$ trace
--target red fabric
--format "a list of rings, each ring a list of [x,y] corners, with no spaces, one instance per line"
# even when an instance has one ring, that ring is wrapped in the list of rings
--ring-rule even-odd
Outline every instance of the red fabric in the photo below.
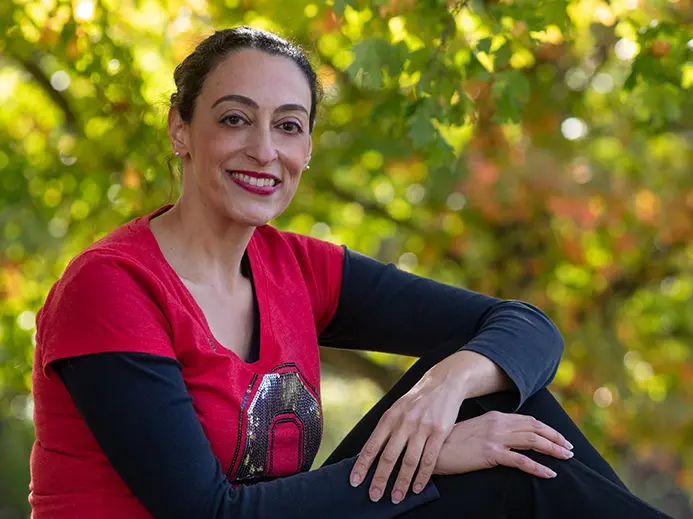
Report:
[[[264,391],[283,374],[295,373],[282,378],[312,403],[318,439],[322,433],[317,335],[329,322],[336,310],[342,278],[343,251],[340,247],[300,235],[281,232],[269,226],[258,227],[247,248],[260,310],[260,360],[249,365],[215,340],[198,305],[163,256],[147,224],[151,218],[166,210],[169,206],[119,227],[75,258],[52,289],[37,316],[37,338],[33,374],[36,438],[31,457],[30,501],[35,519],[135,519],[151,517],[108,463],[59,378],[49,366],[56,359],[102,352],[143,352],[177,359],[201,424],[224,471],[230,469],[229,480],[233,481],[244,459],[248,413],[261,409],[263,394],[257,393],[264,381]],[[302,463],[312,463],[313,454],[304,451],[305,422],[284,410],[266,419],[268,431],[267,455],[262,472],[252,474],[257,477],[290,475],[301,469]]]

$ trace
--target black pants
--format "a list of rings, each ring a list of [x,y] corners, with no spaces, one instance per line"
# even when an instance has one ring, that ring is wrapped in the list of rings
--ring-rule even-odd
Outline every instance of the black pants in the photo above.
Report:
[[[440,518],[491,519],[572,518],[589,519],[605,518],[614,519],[664,518],[668,517],[632,494],[608,464],[585,437],[548,390],[544,389],[527,400],[517,412],[534,417],[557,430],[574,446],[574,457],[569,460],[561,460],[532,451],[522,453],[557,472],[557,478],[545,480],[513,468],[500,467],[458,475],[438,476],[432,478],[440,493],[441,498],[399,516],[406,519]],[[383,413],[411,388],[428,369],[458,347],[454,345],[444,345],[418,361],[349,433],[324,463],[328,465],[358,454],[376,426]],[[461,407],[457,422],[478,416],[493,409],[504,411],[511,395],[498,394],[488,398],[466,400]],[[396,470],[391,477],[396,477]]]

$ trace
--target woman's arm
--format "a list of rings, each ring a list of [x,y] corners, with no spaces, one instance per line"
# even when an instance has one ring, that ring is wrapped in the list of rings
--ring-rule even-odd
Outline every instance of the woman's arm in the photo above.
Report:
[[[527,398],[548,384],[554,375],[563,349],[563,340],[550,319],[538,309],[526,303],[501,300],[406,273],[345,248],[339,299],[331,319],[319,336],[319,344],[326,346],[395,353],[419,356],[439,348],[446,355],[423,375],[421,379],[384,414],[359,455],[349,477],[354,485],[360,484],[373,466],[378,464],[369,489],[372,499],[377,500],[388,492],[383,488],[395,469],[394,462],[404,452],[405,465],[398,473],[391,499],[398,502],[412,484],[415,493],[429,482],[442,446],[453,427],[460,406],[466,398],[477,397],[500,399],[496,405],[511,412],[516,411]],[[499,393],[514,386],[516,391]]]
[[[58,360],[51,364],[64,382],[84,419],[111,464],[123,480],[154,517],[171,519],[196,517],[201,519],[242,518],[300,518],[311,517],[387,519],[440,497],[433,483],[420,495],[411,494],[398,506],[387,501],[372,503],[365,488],[352,488],[348,483],[348,475],[354,464],[354,458],[304,473],[246,486],[236,486],[227,481],[197,418],[181,374],[179,363],[172,359],[144,353],[123,353],[109,352]]]
[[[502,300],[464,289],[454,287],[401,271],[393,265],[386,265],[368,257],[345,249],[340,297],[335,314],[318,339],[323,346],[421,356],[442,344],[452,342],[458,344],[460,352],[444,360],[456,383],[464,386],[463,397],[479,396],[515,387],[510,410],[515,410],[530,396],[550,383],[556,371],[563,349],[563,339],[551,320],[537,308],[524,302]]]

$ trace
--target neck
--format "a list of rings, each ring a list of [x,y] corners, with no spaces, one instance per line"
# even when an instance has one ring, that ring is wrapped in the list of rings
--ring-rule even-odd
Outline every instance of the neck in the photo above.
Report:
[[[218,289],[232,292],[241,280],[241,261],[254,231],[255,227],[240,225],[223,217],[209,207],[202,204],[189,203],[181,196],[174,206],[152,222],[151,227],[159,243],[166,258],[180,277],[185,281]]]

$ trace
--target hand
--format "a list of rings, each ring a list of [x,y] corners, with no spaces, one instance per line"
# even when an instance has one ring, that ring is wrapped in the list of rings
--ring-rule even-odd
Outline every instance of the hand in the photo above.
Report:
[[[554,471],[511,449],[532,450],[561,459],[573,458],[572,446],[561,434],[531,416],[501,413],[496,411],[492,411],[480,416],[457,423],[448,437],[443,446],[434,469],[434,474],[449,475],[485,469],[500,465],[517,468],[525,472],[544,478],[551,478],[557,476]]]
[[[403,500],[417,468],[421,462],[413,488],[416,493],[421,492],[431,476],[442,445],[454,426],[462,401],[461,394],[451,379],[452,374],[447,365],[441,362],[431,368],[408,393],[403,396],[385,412],[358,457],[350,477],[352,486],[359,486],[381,449],[385,446],[376,468],[369,492],[372,500],[377,501],[381,498],[394,466],[406,446],[406,452],[391,497],[395,504]]]

